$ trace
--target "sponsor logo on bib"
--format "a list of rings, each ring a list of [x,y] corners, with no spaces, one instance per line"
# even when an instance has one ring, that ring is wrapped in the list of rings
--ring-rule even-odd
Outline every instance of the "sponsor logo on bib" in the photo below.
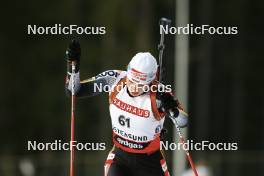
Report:
[[[122,101],[117,98],[114,98],[113,102],[112,103],[117,107],[122,110],[127,112],[141,117],[145,117],[146,118],[150,116],[150,111],[148,110],[146,110],[133,106]]]

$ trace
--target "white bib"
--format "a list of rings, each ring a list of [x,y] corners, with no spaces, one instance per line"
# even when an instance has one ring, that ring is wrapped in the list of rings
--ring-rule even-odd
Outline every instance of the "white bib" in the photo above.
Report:
[[[147,153],[152,151],[150,150],[155,150],[159,149],[159,136],[164,123],[164,118],[157,120],[154,116],[151,105],[150,93],[145,93],[142,95],[135,97],[131,97],[128,93],[126,84],[114,98],[111,103],[109,108],[111,117],[113,134],[113,140],[116,145],[121,148],[127,151],[137,153]],[[117,82],[126,75],[123,72]],[[155,145],[150,143],[154,143],[155,141]]]

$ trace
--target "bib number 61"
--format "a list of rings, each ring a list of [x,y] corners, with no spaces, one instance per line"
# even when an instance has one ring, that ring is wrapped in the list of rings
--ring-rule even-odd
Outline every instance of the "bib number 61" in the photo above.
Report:
[[[118,117],[118,121],[121,126],[125,126],[129,128],[130,128],[130,118],[126,118],[125,116],[121,115]]]

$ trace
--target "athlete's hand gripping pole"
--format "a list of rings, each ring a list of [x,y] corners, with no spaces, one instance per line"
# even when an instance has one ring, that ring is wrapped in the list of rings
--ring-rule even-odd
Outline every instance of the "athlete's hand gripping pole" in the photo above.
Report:
[[[162,75],[164,70],[162,62],[163,56],[163,52],[165,48],[164,39],[164,35],[165,35],[163,31],[161,31],[161,33],[160,42],[158,46],[159,54],[159,81],[162,82]],[[184,146],[185,142],[185,141],[180,129],[179,125],[178,125],[176,120],[175,118],[174,111],[170,110],[169,111],[169,116],[172,121],[173,122],[175,126],[180,139],[180,141]],[[198,175],[196,168],[189,151],[187,150],[185,150],[186,155],[192,169],[195,175],[195,176],[199,176]],[[159,25],[161,25],[165,28],[166,26],[170,27],[171,21],[170,19],[165,18],[161,18],[159,22]],[[182,112],[184,111],[179,110],[179,113],[184,113],[186,112]]]

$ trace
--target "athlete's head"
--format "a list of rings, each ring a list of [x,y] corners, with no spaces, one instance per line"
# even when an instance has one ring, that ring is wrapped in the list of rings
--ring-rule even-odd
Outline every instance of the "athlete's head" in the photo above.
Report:
[[[158,67],[156,59],[148,52],[140,52],[135,55],[130,62],[127,69],[127,83],[126,83],[130,93],[132,96],[136,96],[141,95],[144,91],[144,86],[148,86],[156,77],[157,69]]]

